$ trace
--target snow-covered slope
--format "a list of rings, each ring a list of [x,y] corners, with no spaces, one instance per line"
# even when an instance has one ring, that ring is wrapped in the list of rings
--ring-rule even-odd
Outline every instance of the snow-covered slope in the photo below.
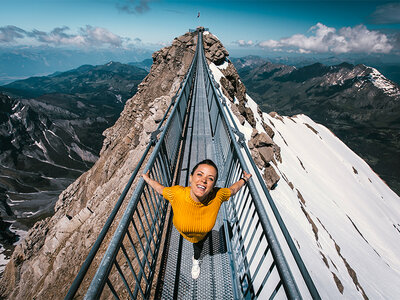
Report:
[[[273,166],[281,178],[271,194],[307,268],[322,298],[327,299],[345,298],[393,299],[400,296],[400,199],[374,172],[366,163],[325,127],[316,123],[304,114],[291,117],[282,117],[276,114],[263,113],[264,120],[274,131],[274,141],[281,149],[282,162],[277,161]],[[249,141],[252,129],[246,121],[243,125],[236,123]],[[218,67],[211,63],[210,67],[218,83],[222,76],[221,70],[224,66]],[[247,105],[257,117],[257,104],[247,95]],[[258,131],[263,131],[259,118],[256,118]]]
[[[274,117],[264,114],[269,119],[276,134],[274,140],[281,148],[282,162],[275,167],[285,180],[281,180],[271,194],[293,238],[299,247],[299,251],[312,276],[321,295],[335,298],[342,295],[346,298],[353,298],[364,294],[371,299],[385,298],[393,299],[400,294],[400,198],[371,170],[369,166],[326,128],[314,122],[305,115],[299,115],[292,118],[286,117]]]

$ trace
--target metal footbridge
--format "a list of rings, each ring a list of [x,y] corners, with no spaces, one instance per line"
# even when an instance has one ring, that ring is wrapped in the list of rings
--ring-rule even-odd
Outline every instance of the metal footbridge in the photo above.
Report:
[[[203,30],[197,29],[197,47],[193,60],[177,94],[167,111],[157,130],[153,133],[151,141],[82,267],[71,286],[65,299],[240,299],[320,299],[319,295],[273,202],[245,143],[243,135],[239,131],[210,71],[205,58],[202,40]],[[193,250],[192,244],[184,239],[172,224],[172,212],[167,201],[153,191],[139,175],[150,170],[150,176],[165,186],[180,185],[187,186],[191,169],[196,163],[205,158],[212,159],[218,166],[220,176],[216,186],[227,187],[240,178],[243,170],[254,174],[249,183],[221,207],[215,226],[206,239],[201,257],[201,273],[197,280],[191,279],[191,269]],[[134,189],[125,210],[100,262],[94,271],[89,272],[92,264],[118,212],[131,189]],[[263,203],[269,203],[269,214]],[[277,227],[282,238],[276,236]],[[271,219],[278,225],[273,227]]]

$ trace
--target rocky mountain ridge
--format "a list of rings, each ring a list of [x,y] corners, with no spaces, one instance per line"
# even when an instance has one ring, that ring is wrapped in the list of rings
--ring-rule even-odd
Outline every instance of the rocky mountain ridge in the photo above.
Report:
[[[151,58],[152,51],[141,49],[125,49],[121,48],[112,50],[98,48],[94,49],[86,49],[82,50],[76,49],[63,49],[59,47],[31,47],[21,46],[19,47],[0,47],[0,60],[2,63],[0,66],[0,85],[2,85],[18,80],[34,76],[38,76],[47,75],[56,72],[64,72],[78,67],[84,64],[98,65],[102,65],[109,61],[117,61],[126,63],[131,62],[140,62],[145,59]]]
[[[27,79],[16,81],[0,87],[0,90],[9,94],[15,97],[23,97],[36,98],[43,95],[54,94],[62,94],[75,95],[77,98],[82,97],[84,101],[91,102],[102,102],[104,98],[108,100],[104,103],[110,105],[109,97],[114,96],[116,102],[121,102],[125,101],[135,93],[137,89],[137,85],[141,82],[148,72],[142,68],[130,65],[112,61],[106,64],[94,66],[92,65],[83,65],[75,69],[64,72],[57,72],[48,76],[35,77],[31,77]]]
[[[92,166],[97,159],[102,146],[104,130],[114,124],[123,108],[125,101],[135,93],[138,85],[147,74],[145,70],[132,66],[112,62],[101,66],[86,65],[74,70],[49,76],[31,78],[0,87],[2,91],[10,95],[0,94],[0,219],[4,228],[0,235],[1,250],[0,256],[10,256],[18,237],[15,232],[22,235],[38,220],[53,214],[54,206],[60,193],[78,177]]]

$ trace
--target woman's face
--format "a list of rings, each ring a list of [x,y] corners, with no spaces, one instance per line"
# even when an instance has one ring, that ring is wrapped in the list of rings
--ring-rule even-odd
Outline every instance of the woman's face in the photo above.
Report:
[[[190,176],[191,194],[192,198],[196,198],[200,201],[206,198],[206,197],[212,190],[215,184],[217,174],[217,170],[212,166],[205,164],[201,164],[195,169],[194,174]]]

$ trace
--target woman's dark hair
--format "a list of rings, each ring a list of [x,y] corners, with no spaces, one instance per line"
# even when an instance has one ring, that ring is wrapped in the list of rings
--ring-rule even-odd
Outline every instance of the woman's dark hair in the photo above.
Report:
[[[193,175],[196,170],[199,166],[199,165],[204,164],[209,165],[215,168],[216,172],[216,176],[215,181],[216,183],[218,179],[218,169],[216,165],[213,161],[209,159],[204,159],[206,160],[201,161],[195,165],[193,169],[192,170],[191,175]]]

